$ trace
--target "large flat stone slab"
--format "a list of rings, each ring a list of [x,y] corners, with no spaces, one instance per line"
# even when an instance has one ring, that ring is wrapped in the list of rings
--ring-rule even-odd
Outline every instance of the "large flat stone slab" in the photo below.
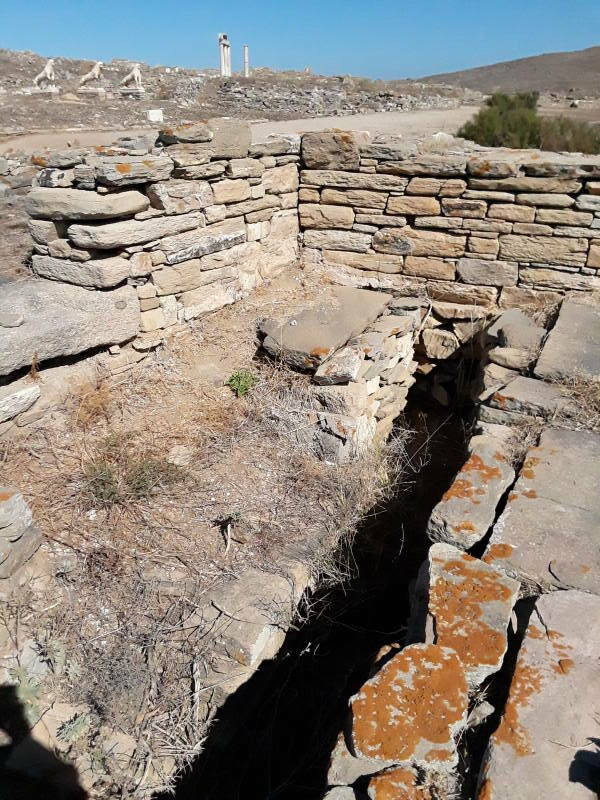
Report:
[[[522,581],[545,588],[575,588],[600,594],[600,434],[583,431],[562,430],[551,428],[543,432],[539,446],[529,450],[518,479],[509,497],[505,510],[494,527],[484,559]]]
[[[115,194],[100,195],[94,192],[74,189],[54,188],[38,188],[31,189],[27,197],[24,205],[30,217],[55,220],[99,220],[130,216],[148,209],[150,203],[147,197],[138,191],[128,191]]]
[[[34,360],[41,362],[53,358],[77,354],[96,347],[121,343],[132,338],[138,333],[140,322],[139,302],[134,287],[124,286],[112,291],[98,292],[72,285],[43,280],[33,280],[6,286],[0,295],[0,312],[9,311],[21,314],[25,322],[17,328],[0,328],[0,375],[6,375],[22,367],[31,365]]]
[[[597,743],[600,737],[600,671],[598,667],[598,655],[600,651],[600,598],[576,591],[565,591],[543,596],[538,600],[519,654],[502,720],[492,737],[484,760],[477,797],[481,800],[537,800],[554,798],[562,800],[595,800],[598,796],[598,760]]]
[[[500,669],[507,647],[507,632],[513,608],[518,596],[519,584],[501,571],[447,544],[438,543],[431,547],[427,560],[420,571],[416,594],[420,610],[418,625],[423,635],[430,626],[424,621],[428,618],[433,624],[433,637],[436,644],[453,649],[464,666],[470,690],[477,689],[485,679]]]
[[[589,377],[598,379],[600,375],[600,306],[579,302],[575,299],[568,299],[563,302],[558,319],[545,344],[534,371],[536,376],[548,380],[562,380],[579,376]]]
[[[137,245],[156,240],[182,232],[198,228],[202,223],[202,216],[198,211],[186,214],[153,218],[146,220],[129,220],[101,225],[71,225],[67,232],[69,239],[76,245],[85,249],[109,249]]]
[[[485,536],[494,523],[498,505],[504,494],[514,481],[515,475],[502,450],[502,445],[498,440],[488,436],[475,436],[470,443],[471,451],[468,459],[449,488],[433,511],[428,523],[427,534],[432,541],[443,541],[466,550],[471,548]]]
[[[496,391],[489,400],[489,406],[506,411],[524,413],[532,416],[550,418],[556,414],[569,415],[570,400],[558,386],[539,380],[522,376],[518,376],[503,388]]]
[[[333,292],[333,300],[305,310],[283,323],[268,320],[261,325],[261,331],[265,336],[263,346],[272,357],[280,358],[295,369],[303,370],[316,368],[351,338],[359,334],[382,313],[390,301],[392,296],[383,293],[347,287],[336,287]]]

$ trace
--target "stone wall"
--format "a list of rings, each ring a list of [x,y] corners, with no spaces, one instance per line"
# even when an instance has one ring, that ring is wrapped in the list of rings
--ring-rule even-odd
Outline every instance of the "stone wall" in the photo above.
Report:
[[[485,151],[477,155],[418,155],[398,137],[370,138],[341,132],[309,133],[303,136],[299,215],[304,241],[305,264],[321,266],[334,281],[356,286],[395,290],[404,295],[427,294],[431,299],[476,305],[508,307],[556,301],[561,293],[571,290],[585,291],[600,288],[600,160],[552,155],[552,161],[526,160],[523,152]]]

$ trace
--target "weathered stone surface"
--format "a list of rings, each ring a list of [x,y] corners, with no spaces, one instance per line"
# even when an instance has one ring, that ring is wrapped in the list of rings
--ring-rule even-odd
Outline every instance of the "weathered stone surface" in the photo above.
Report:
[[[0,388],[0,423],[10,420],[22,412],[28,410],[36,401],[40,395],[40,387],[35,383],[28,385],[21,383],[7,385]]]
[[[550,428],[542,432],[539,447],[530,449],[505,509],[495,526],[484,559],[501,568],[514,577],[545,588],[574,588],[600,593],[600,550],[598,546],[598,532],[600,528],[600,496],[597,489],[600,476],[600,434]]]
[[[597,380],[600,373],[600,306],[577,302],[577,299],[568,299],[563,302],[558,319],[545,344],[535,369],[535,376],[547,380],[560,380],[581,376]]]
[[[193,213],[163,217],[146,220],[130,220],[100,225],[81,225],[77,224],[69,226],[68,231],[69,239],[76,245],[83,248],[98,249],[110,249],[141,244],[195,228],[201,224],[202,220],[201,214],[197,212]]]
[[[238,179],[236,180],[223,180],[212,184],[212,188],[214,196],[214,202],[217,204],[237,203],[251,198],[251,187],[248,180]]]
[[[414,627],[424,638],[432,620],[434,644],[451,649],[457,654],[465,669],[465,674],[470,691],[478,689],[485,680],[500,669],[507,649],[507,634],[513,607],[517,599],[520,585],[504,573],[448,544],[436,543],[430,549],[427,560],[421,568],[416,588],[416,605]]]
[[[163,239],[161,243],[161,249],[166,255],[166,264],[177,264],[239,245],[246,241],[246,227],[242,218],[233,218],[220,223],[182,233]]]
[[[394,216],[387,214],[382,214],[374,212],[373,214],[357,213],[355,219],[355,223],[379,227],[398,227],[402,228],[407,225],[407,221],[406,217],[398,216]],[[418,218],[421,219],[431,219],[429,218]]]
[[[418,256],[427,256],[456,258],[464,255],[466,246],[466,237],[425,230],[414,230],[410,228],[402,229],[401,234],[410,240],[411,246],[411,255]]]
[[[264,141],[257,143],[253,143],[250,148],[249,155],[253,157],[275,156],[282,155],[300,155],[301,137],[297,134],[270,134]]]
[[[4,580],[11,577],[30,559],[39,548],[42,541],[42,537],[38,530],[31,524],[14,543],[8,543],[0,538],[0,580]]]
[[[233,285],[226,285],[219,284],[213,285],[203,286],[191,291],[183,293],[180,299],[184,307],[184,318],[186,321],[200,317],[231,304],[237,299],[237,288]]]
[[[75,262],[62,258],[54,258],[50,256],[33,255],[32,260],[32,267],[35,274],[52,280],[65,282],[81,286],[99,288],[110,288],[122,283],[129,276],[130,266],[128,261],[120,257],[110,257],[103,259],[95,259],[84,262]]]
[[[42,169],[38,174],[35,180],[35,184],[38,186],[50,188],[67,188],[72,186],[74,181],[74,170],[50,169]]]
[[[245,158],[243,159],[232,159],[228,164],[226,168],[227,177],[235,179],[240,178],[254,178],[261,177],[265,170],[264,165],[258,160],[254,158]]]
[[[324,385],[345,384],[356,379],[364,360],[364,354],[360,349],[353,347],[343,347],[335,353],[319,366],[314,375],[314,382],[320,385]]]
[[[538,416],[550,418],[557,413],[568,413],[569,407],[569,401],[564,392],[558,387],[549,383],[520,375],[509,382],[507,386],[494,392],[488,401],[491,406],[505,411],[514,411],[524,413],[531,416]]]
[[[458,260],[457,271],[459,278],[466,283],[499,286],[513,286],[517,284],[518,278],[518,269],[517,264],[503,261],[488,261],[471,258],[462,258]]]
[[[231,217],[250,215],[255,215],[261,212],[270,211],[269,220],[275,211],[281,209],[281,197],[273,195],[269,195],[259,198],[246,200],[245,202],[234,203],[224,206],[226,218]],[[248,218],[248,222],[264,221],[262,220]]]
[[[470,200],[459,198],[455,199],[450,198],[442,200],[442,206],[444,214],[451,217],[455,217],[479,219],[483,219],[486,215],[488,206],[486,202],[481,200]]]
[[[590,226],[593,220],[593,214],[587,212],[575,211],[568,209],[555,209],[541,208],[536,213],[536,221],[540,223],[565,225],[574,226]]]
[[[157,291],[157,296],[162,296],[187,292],[218,280],[231,279],[237,277],[238,272],[233,265],[214,269],[205,269],[201,259],[197,258],[155,271],[152,276],[152,281]]]
[[[590,244],[590,248],[587,262],[587,266],[594,269],[600,269],[600,243],[594,243],[596,242]]]
[[[600,197],[595,194],[590,195],[579,195],[576,200],[576,208],[583,211],[600,212]]]
[[[351,738],[352,749],[358,758],[368,760],[376,766],[411,765],[447,771],[456,765],[458,758],[454,738],[465,725],[468,697],[464,668],[456,654],[451,649],[433,644],[410,645],[389,660],[361,689],[351,700],[352,725]]]
[[[439,201],[432,197],[400,196],[389,197],[387,208],[387,213],[405,215],[436,215],[440,213],[440,205]]]
[[[191,179],[198,179],[203,180],[220,177],[225,173],[227,162],[222,161],[220,162],[214,162],[176,167],[173,173],[174,178]]]
[[[485,255],[491,255],[496,256],[499,249],[499,241],[495,238],[484,238],[481,236],[476,236],[472,235],[469,239],[468,244],[468,249],[470,253]]]
[[[469,175],[479,178],[507,178],[517,175],[518,166],[513,163],[488,159],[484,156],[477,156],[468,159],[466,166]]]
[[[251,131],[250,126],[246,121],[226,118],[209,118],[207,126],[213,135],[209,145],[213,153],[213,159],[224,159],[243,158],[247,157],[251,143]]]
[[[500,347],[495,347],[488,351],[488,357],[490,361],[500,366],[522,372],[526,372],[534,361],[537,354],[528,348]]]
[[[351,231],[329,230],[307,230],[304,234],[304,240],[305,246],[322,249],[333,250],[346,250],[361,253],[366,253],[369,249],[371,245],[371,236],[367,234]]]
[[[334,189],[324,189],[321,198],[322,203],[331,204],[349,205],[361,208],[377,209],[383,210],[387,204],[388,194],[384,192],[371,191],[359,189],[338,190]]]
[[[301,152],[303,162],[308,169],[324,169],[357,171],[360,165],[360,157],[358,143],[353,133],[344,131],[325,131],[307,133],[302,137]]]
[[[31,510],[20,492],[10,487],[0,487],[0,540],[4,543],[11,543],[17,541],[31,524],[33,520]]]
[[[536,215],[535,209],[524,206],[519,206],[511,203],[507,204],[496,203],[489,206],[488,217],[512,222],[516,222],[533,223]]]
[[[372,240],[372,249],[378,252],[396,255],[406,255],[412,252],[412,243],[403,235],[406,229],[382,228],[375,233]]]
[[[500,724],[492,736],[483,762],[478,795],[479,800],[530,800],[549,797],[565,800],[593,800],[597,795],[597,757],[594,743],[600,738],[600,672],[597,666],[600,623],[600,598],[577,591],[554,592],[539,598],[531,617],[513,674],[509,694]]]
[[[470,549],[485,536],[494,523],[496,510],[504,494],[514,481],[515,475],[497,440],[484,436],[476,436],[471,439],[469,457],[438,505],[434,509],[428,523],[427,532],[431,541],[443,541],[466,550]]]
[[[154,156],[149,154],[144,156],[104,156],[93,160],[97,182],[109,186],[121,186],[159,181],[168,179],[171,175],[174,165],[172,159],[164,155]]]
[[[536,236],[525,236],[505,235],[500,237],[500,256],[504,259],[514,261],[536,262],[560,265],[581,266],[585,264],[586,256],[588,247],[585,239],[571,238],[560,238]]]
[[[100,195],[94,192],[74,189],[54,189],[34,188],[28,194],[25,203],[26,212],[32,217],[53,220],[99,220],[132,216],[137,213],[144,211],[149,207],[149,199],[138,191],[128,191],[114,194]]]
[[[298,191],[299,183],[298,167],[294,164],[290,164],[266,170],[262,177],[263,186],[267,194],[275,194],[292,193]]]
[[[323,251],[323,258],[326,263],[335,264],[341,264],[356,269],[367,270],[386,273],[399,273],[403,271],[404,258],[391,254],[363,253],[359,254],[347,251],[337,251],[327,249]]]
[[[391,298],[387,295],[366,290],[341,287],[334,289],[335,305],[328,303],[302,312],[283,324],[271,321],[267,321],[261,325],[261,331],[264,336],[263,346],[272,356],[281,358],[292,367],[303,370],[316,368],[350,339],[360,333],[382,313]]]
[[[460,158],[450,157],[441,157],[431,156],[427,158],[420,156],[414,159],[409,159],[402,161],[385,163],[378,166],[378,171],[397,175],[416,176],[432,176],[438,178],[441,176],[449,177],[450,176],[464,176],[466,165],[464,160]]]
[[[349,172],[329,170],[302,170],[300,176],[301,182],[309,186],[318,186],[347,189],[362,189],[372,191],[402,191],[408,183],[407,179],[393,175],[353,173]]]
[[[406,194],[410,195],[429,196],[440,196],[447,197],[460,196],[466,188],[466,182],[456,179],[442,179],[422,177],[413,177],[410,181],[406,189]]]
[[[425,352],[428,357],[434,359],[445,359],[450,357],[459,349],[460,344],[453,332],[438,328],[424,330],[422,334],[422,341]]]
[[[426,285],[428,293],[431,298],[452,303],[475,305],[479,305],[487,307],[494,306],[496,302],[497,294],[497,288],[486,286],[477,286],[454,283],[446,281],[427,281]]]
[[[299,209],[300,225],[305,228],[318,229],[350,229],[354,223],[354,212],[350,207],[338,205],[312,204],[300,204]]]
[[[188,143],[203,143],[211,141],[213,137],[213,133],[205,123],[201,122],[195,122],[193,123],[186,123],[170,128],[165,128],[159,131],[158,138],[163,144],[168,145],[176,144],[181,142]]]
[[[453,281],[455,277],[455,264],[434,258],[419,257],[410,255],[405,258],[403,273],[407,275],[433,279]]]
[[[168,215],[177,214],[183,214],[204,209],[215,202],[210,184],[204,181],[178,180],[173,180],[166,182],[158,183],[149,187],[147,192],[153,207],[162,210]]]
[[[474,305],[469,305],[439,301],[434,301],[432,305],[433,312],[436,317],[443,320],[485,320],[489,314],[485,309],[480,306]]]
[[[12,329],[5,329],[0,337],[0,374],[5,375],[32,363],[35,357],[41,362],[54,357],[77,354],[98,346],[120,343],[134,337],[139,330],[139,305],[135,289],[128,286],[105,292],[91,292],[81,287],[41,280],[34,280],[6,286],[0,295],[0,311],[8,310],[22,314],[25,320],[22,326]]]
[[[561,301],[562,296],[559,292],[534,290],[524,287],[504,287],[501,292],[499,303],[501,308],[527,307],[534,310],[551,307]]]
[[[566,178],[510,177],[498,180],[488,179],[477,179],[473,178],[469,180],[469,188],[478,190],[532,193],[561,193],[566,195],[579,192],[582,184],[578,181]]]
[[[587,291],[600,289],[600,280],[598,277],[569,272],[564,272],[557,269],[528,267],[520,269],[520,280],[525,284],[530,284],[542,288],[568,290],[580,290]]]
[[[363,159],[392,160],[401,160],[415,154],[416,150],[414,143],[404,141],[400,136],[389,134],[377,135],[374,139],[360,143],[360,152]]]
[[[561,208],[564,209],[574,205],[575,199],[569,195],[557,193],[555,194],[545,194],[530,193],[526,194],[518,194],[515,203],[531,207]]]

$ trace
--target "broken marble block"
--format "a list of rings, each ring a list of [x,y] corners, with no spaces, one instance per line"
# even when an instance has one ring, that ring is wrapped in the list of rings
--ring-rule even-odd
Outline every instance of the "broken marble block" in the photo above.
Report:
[[[486,436],[476,436],[471,439],[469,457],[453,482],[434,509],[428,522],[427,533],[431,541],[444,541],[466,550],[470,549],[486,535],[495,521],[496,510],[505,492],[512,484],[515,478],[514,470],[508,462],[500,442],[496,439]]]
[[[512,677],[509,694],[499,726],[493,734],[484,757],[477,796],[481,800],[537,800],[541,798],[556,798],[562,800],[595,800],[600,785],[598,767],[600,732],[600,671],[597,666],[600,649],[600,597],[577,591],[553,592],[539,598],[532,614]]]
[[[416,609],[413,635],[417,634],[423,642],[428,636],[436,644],[453,649],[463,663],[470,691],[475,690],[491,675],[500,670],[507,647],[507,634],[513,608],[518,596],[520,585],[504,573],[448,544],[437,543],[432,546],[427,559],[420,571],[415,594]]]
[[[542,433],[539,446],[529,449],[517,481],[509,495],[505,509],[495,525],[484,556],[485,560],[523,582],[533,590],[537,587],[547,590],[572,588],[600,593],[600,491],[600,434],[586,431],[577,431],[549,428]]]
[[[6,579],[12,576],[37,550],[41,542],[41,536],[32,523],[32,514],[21,493],[11,487],[0,487],[0,579]]]

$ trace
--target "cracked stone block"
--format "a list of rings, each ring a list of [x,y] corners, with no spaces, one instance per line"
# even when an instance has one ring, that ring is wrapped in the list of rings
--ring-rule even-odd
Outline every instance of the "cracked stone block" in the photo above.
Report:
[[[438,543],[431,547],[427,560],[421,569],[416,589],[418,627],[422,636],[432,626],[434,643],[453,649],[463,663],[470,690],[477,689],[485,679],[500,669],[507,647],[507,633],[513,608],[521,585],[501,571],[447,544]]]
[[[314,382],[320,385],[346,384],[352,381],[356,380],[364,359],[364,355],[358,348],[348,347],[343,347],[331,356],[329,359],[319,366],[314,375]]]
[[[453,482],[431,514],[427,528],[427,534],[432,541],[443,541],[466,550],[470,549],[486,535],[494,522],[498,505],[504,494],[514,481],[515,473],[506,458],[501,444],[497,439],[486,436],[476,436],[471,439],[469,457]]]
[[[524,413],[532,416],[548,418],[555,414],[560,413],[568,416],[576,411],[562,389],[558,386],[536,379],[523,376],[518,376],[505,387],[494,392],[489,400],[489,405],[500,410]]]
[[[600,671],[598,667],[598,654],[600,650],[600,597],[577,591],[549,593],[538,600],[525,635],[512,678],[509,694],[499,726],[491,737],[482,767],[477,798],[483,800],[536,800],[543,798],[559,798],[563,800],[594,800],[598,795],[598,743],[600,739]]]
[[[529,449],[517,481],[509,495],[505,509],[494,526],[484,557],[485,561],[494,565],[530,586],[551,589],[575,588],[600,594],[600,435],[596,433],[549,428],[542,433],[539,446]]]
[[[584,300],[568,299],[563,302],[557,322],[547,338],[534,371],[535,376],[547,380],[561,380],[579,376],[596,379],[600,373],[600,306],[587,304]]]
[[[357,758],[371,762],[374,773],[386,767],[408,765],[452,774],[458,762],[455,738],[467,723],[468,691],[463,665],[454,650],[434,644],[418,644],[407,647],[388,661],[359,691],[351,700],[352,726],[349,745]]]

